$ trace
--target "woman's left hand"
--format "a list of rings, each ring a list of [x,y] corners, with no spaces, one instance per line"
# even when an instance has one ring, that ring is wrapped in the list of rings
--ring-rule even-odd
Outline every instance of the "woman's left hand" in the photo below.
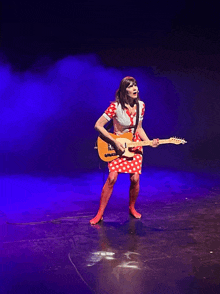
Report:
[[[159,144],[159,139],[157,138],[158,139],[153,139],[152,146],[153,147],[157,147]]]

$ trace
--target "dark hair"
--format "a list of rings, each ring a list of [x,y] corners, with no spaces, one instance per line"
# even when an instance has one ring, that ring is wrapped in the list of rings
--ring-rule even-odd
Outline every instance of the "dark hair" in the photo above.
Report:
[[[134,103],[135,104],[140,100],[139,95],[139,93],[138,92],[137,98],[133,99],[128,96],[126,88],[132,83],[136,85],[137,85],[137,82],[135,78],[128,76],[126,76],[121,80],[119,88],[116,92],[115,97],[116,102],[120,103],[123,109],[125,108],[125,104],[129,104],[130,105]]]

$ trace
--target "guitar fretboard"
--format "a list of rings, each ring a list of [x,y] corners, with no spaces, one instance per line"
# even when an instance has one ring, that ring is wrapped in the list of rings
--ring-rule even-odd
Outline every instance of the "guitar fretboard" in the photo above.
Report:
[[[148,141],[132,142],[127,144],[128,147],[132,147],[145,146],[151,146],[153,142],[153,140],[150,140]],[[166,144],[170,143],[169,139],[160,139],[159,142],[159,144]]]

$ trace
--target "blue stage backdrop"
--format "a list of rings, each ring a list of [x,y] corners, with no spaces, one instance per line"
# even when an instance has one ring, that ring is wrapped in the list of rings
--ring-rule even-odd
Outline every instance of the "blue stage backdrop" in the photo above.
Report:
[[[209,160],[217,162],[220,158],[218,150],[220,127],[219,114],[220,110],[219,95],[219,86],[220,74],[204,68],[163,71],[160,67],[114,68],[104,66],[97,55],[87,54],[89,55],[70,56],[46,66],[40,61],[30,69],[23,72],[14,71],[11,65],[6,63],[0,63],[1,127],[1,134],[0,155],[2,164],[0,172],[4,174],[27,173],[37,173],[66,174],[81,170],[92,170],[98,169],[99,162],[97,153],[94,147],[98,133],[94,130],[94,125],[97,119],[114,99],[115,92],[119,85],[120,80],[127,75],[134,76],[138,82],[141,100],[147,105],[143,125],[149,138],[168,138],[174,136],[187,139],[188,144],[183,146],[168,145],[155,148],[145,147],[144,165],[189,168],[200,161]]]

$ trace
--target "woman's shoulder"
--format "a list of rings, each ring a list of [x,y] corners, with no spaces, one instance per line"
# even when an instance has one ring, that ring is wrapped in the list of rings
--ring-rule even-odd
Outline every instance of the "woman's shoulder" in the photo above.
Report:
[[[109,105],[105,111],[106,114],[111,113],[115,113],[117,110],[118,106],[116,101],[111,101]]]
[[[113,106],[116,107],[118,106],[118,102],[115,101],[111,101],[109,106]]]
[[[139,105],[142,107],[146,106],[144,105],[146,104],[142,101],[139,101]]]

